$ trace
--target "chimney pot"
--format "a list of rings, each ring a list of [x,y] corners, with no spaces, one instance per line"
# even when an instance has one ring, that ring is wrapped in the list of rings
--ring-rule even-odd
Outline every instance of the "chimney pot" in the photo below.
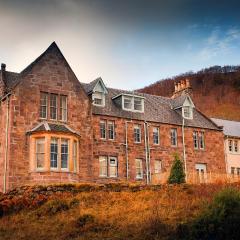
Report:
[[[190,84],[189,79],[186,79],[186,88],[190,88]]]
[[[5,72],[6,68],[6,64],[2,63],[1,66],[1,71],[4,72]]]

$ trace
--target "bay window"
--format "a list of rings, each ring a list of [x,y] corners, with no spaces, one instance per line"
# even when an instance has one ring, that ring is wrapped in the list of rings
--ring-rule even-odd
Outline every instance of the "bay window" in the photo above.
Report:
[[[63,134],[41,133],[37,133],[37,136],[32,135],[30,139],[30,148],[33,151],[30,151],[31,157],[31,162],[30,167],[32,171],[63,171],[74,172],[74,173],[78,172],[78,138],[74,136],[67,136]]]

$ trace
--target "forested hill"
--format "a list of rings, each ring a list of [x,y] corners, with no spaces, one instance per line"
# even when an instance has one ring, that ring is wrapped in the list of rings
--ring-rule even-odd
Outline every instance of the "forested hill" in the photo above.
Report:
[[[151,85],[139,90],[140,91],[146,93],[163,96],[171,97],[174,90],[174,83],[187,78],[190,80],[190,83],[193,90],[193,96],[194,102],[197,108],[207,115],[207,116],[232,120],[240,120],[240,66],[214,66],[209,68],[203,69],[197,72],[188,72],[184,74],[179,75],[172,78],[164,79],[152,84]]]

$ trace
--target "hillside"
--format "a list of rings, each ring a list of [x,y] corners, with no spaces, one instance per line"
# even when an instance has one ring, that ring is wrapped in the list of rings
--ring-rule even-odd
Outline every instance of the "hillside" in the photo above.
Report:
[[[213,117],[240,121],[240,66],[226,66],[222,67],[218,66],[207,68],[197,72],[190,72],[176,76],[176,77],[161,80],[144,88],[139,90],[139,91],[151,94],[164,96],[171,97],[174,90],[174,81],[179,81],[188,78],[192,87],[193,91],[193,96],[196,107],[199,109],[209,117]]]
[[[199,214],[212,200],[215,193],[226,188],[227,185],[218,184],[212,185],[168,185],[144,186],[114,183],[104,185],[82,184],[72,184],[45,186],[22,187],[14,190],[4,195],[0,195],[0,240],[12,239],[19,240],[32,239],[37,240],[50,239],[65,240],[78,239],[85,240],[89,239],[96,240],[100,239],[113,240],[118,240],[133,239],[137,240],[162,239],[200,239],[198,236],[186,238],[187,229],[191,229]],[[223,205],[218,202],[217,207],[223,206],[227,212],[222,219],[215,220],[211,225],[220,223],[222,233],[216,230],[215,234],[221,234],[222,238],[211,238],[207,235],[201,239],[226,239],[223,234],[230,231],[234,235],[228,239],[239,239],[239,228],[240,220],[239,216],[240,206],[240,184],[234,184],[234,194],[228,192],[221,197],[224,202],[227,200],[227,205]],[[215,232],[210,228],[212,237]],[[209,231],[205,229],[201,236]],[[197,229],[203,229],[197,225]],[[213,221],[211,215],[209,220]],[[235,221],[233,225],[231,221]]]

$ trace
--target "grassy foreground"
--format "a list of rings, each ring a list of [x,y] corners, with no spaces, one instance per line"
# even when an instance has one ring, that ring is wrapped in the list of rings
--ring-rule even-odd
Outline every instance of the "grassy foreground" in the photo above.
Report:
[[[178,239],[178,235],[179,225],[186,224],[197,216],[207,203],[211,201],[214,194],[226,186],[218,184],[212,185],[180,185],[146,186],[119,184],[96,185],[82,184],[77,185],[66,185],[23,187],[15,190],[5,195],[0,195],[0,240],[11,239],[32,239],[37,240],[54,239],[58,240],[81,239],[164,239]],[[238,184],[234,187],[240,188]]]

